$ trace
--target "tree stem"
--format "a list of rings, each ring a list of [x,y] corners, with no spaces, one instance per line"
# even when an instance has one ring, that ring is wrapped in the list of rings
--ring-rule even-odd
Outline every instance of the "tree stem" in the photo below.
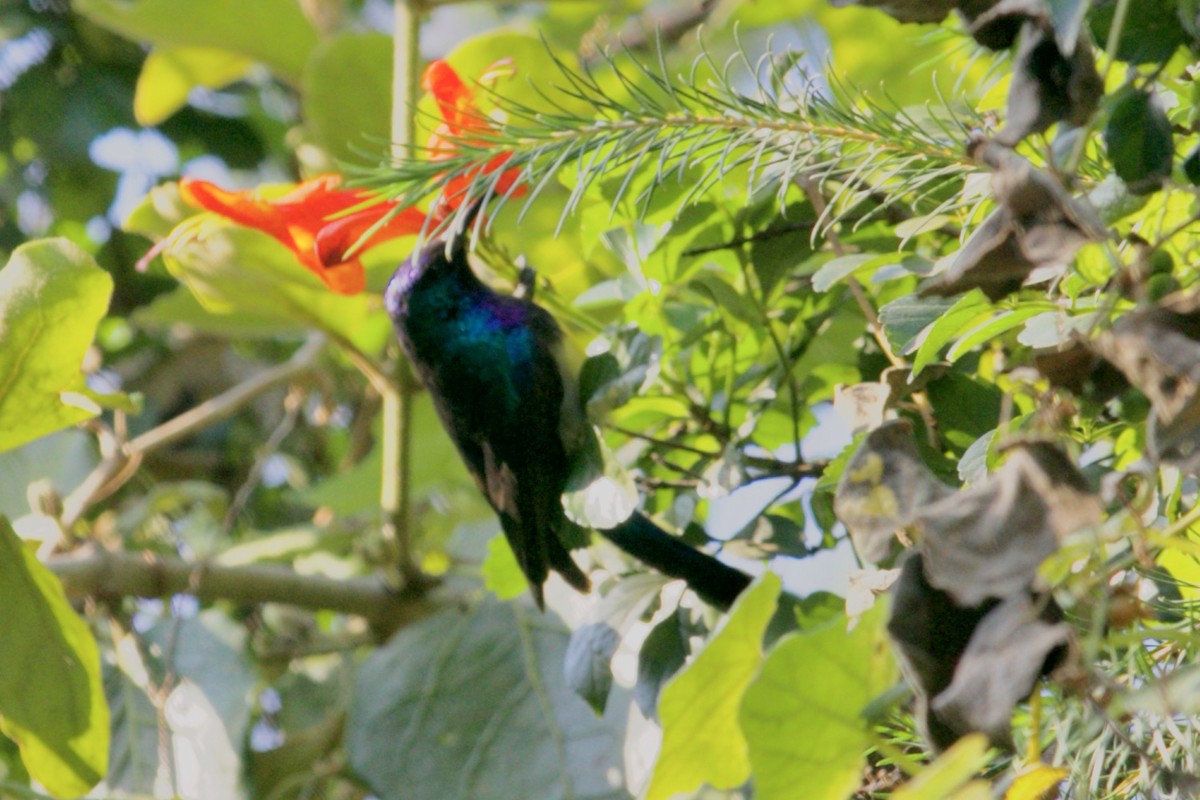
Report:
[[[382,534],[392,551],[393,561],[401,577],[408,582],[415,580],[419,573],[412,553],[410,529],[412,440],[412,403],[416,387],[407,372],[409,366],[399,357],[396,363],[396,380],[382,394],[382,428],[383,443],[382,487],[380,502],[383,519]],[[420,0],[396,0],[394,7],[394,51],[391,132],[393,156],[399,159],[412,157],[415,134],[415,108],[420,88],[419,32],[423,6]]]
[[[111,551],[96,548],[50,558],[45,565],[60,578],[68,596],[129,597],[156,598],[187,592],[203,601],[224,600],[244,604],[279,602],[315,610],[329,610],[361,616],[374,623],[404,624],[424,614],[422,586],[403,587],[398,590],[377,578],[334,579],[318,575],[301,575],[286,567],[275,565],[228,566],[212,561],[189,562],[176,557],[164,557],[147,552],[131,553]]]

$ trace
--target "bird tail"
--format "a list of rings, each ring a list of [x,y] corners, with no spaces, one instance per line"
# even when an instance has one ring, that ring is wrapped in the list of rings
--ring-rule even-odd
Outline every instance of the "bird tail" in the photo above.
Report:
[[[752,581],[749,576],[692,547],[663,530],[642,514],[636,512],[627,520],[614,528],[597,531],[618,547],[663,574],[685,580],[691,589],[709,603],[722,609],[728,609],[737,597]]]

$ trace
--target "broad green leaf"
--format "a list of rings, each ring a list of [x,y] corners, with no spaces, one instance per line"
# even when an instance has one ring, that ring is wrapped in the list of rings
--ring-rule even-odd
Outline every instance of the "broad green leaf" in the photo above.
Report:
[[[378,301],[369,294],[346,296],[329,291],[317,277],[303,268],[289,250],[265,233],[233,224],[212,214],[203,214],[184,221],[177,230],[176,238],[162,253],[169,271],[183,282],[209,313],[235,317],[247,314],[258,320],[274,320],[285,326],[303,325],[324,330],[350,341],[367,353],[379,351],[391,335],[391,326]]]
[[[940,800],[959,797],[956,793],[971,781],[988,763],[987,754],[989,747],[986,735],[975,733],[962,738],[893,794],[891,800]],[[989,797],[991,793],[985,793],[984,797]]]
[[[665,800],[679,793],[693,791],[704,783],[720,788],[732,788],[746,781],[750,774],[750,757],[738,718],[738,710],[743,695],[762,659],[762,637],[776,607],[781,588],[780,578],[769,571],[741,594],[726,618],[694,661],[677,675],[663,688],[659,703],[659,715],[663,731],[662,746],[646,796],[647,800]]]
[[[359,671],[346,725],[346,748],[352,768],[381,800],[444,800],[451,797],[478,800],[560,800],[565,797],[595,800],[625,799],[621,751],[629,701],[610,702],[607,714],[600,718],[566,685],[563,668],[569,633],[555,617],[529,611],[525,604],[484,601],[471,608],[449,610],[403,629],[366,659]]]
[[[90,790],[104,775],[109,751],[109,713],[101,681],[99,653],[90,629],[69,605],[58,578],[48,571],[14,533],[6,518],[0,517],[0,619],[4,620],[5,642],[0,651],[0,730],[19,745],[23,762],[31,775],[56,797],[76,797]]]
[[[742,700],[740,718],[754,772],[755,797],[761,800],[800,798],[807,800],[840,800],[852,794],[860,779],[866,751],[872,741],[871,723],[861,713],[867,705],[895,682],[897,675],[886,634],[886,603],[877,603],[848,634],[844,618],[815,631],[787,635],[773,647]]]
[[[63,238],[32,242],[18,247],[0,274],[0,327],[5,345],[0,350],[0,451],[7,450],[96,415],[100,408],[83,394],[86,389],[80,367],[88,347],[92,344],[98,323],[107,310],[113,281],[87,254]]]
[[[382,34],[344,34],[321,43],[313,53],[304,72],[301,95],[305,117],[317,140],[335,159],[360,163],[374,155],[380,157],[384,156],[389,134],[392,77],[392,38]]]
[[[144,62],[138,79],[134,101],[135,116],[141,125],[151,126],[160,124],[185,105],[192,89],[200,86],[212,89],[220,88],[244,77],[254,64],[249,57],[218,48],[183,46],[162,46],[153,48]]]
[[[316,32],[294,0],[206,0],[200,3],[188,0],[75,0],[73,8],[94,22],[128,38],[153,44],[217,48],[240,54],[263,63],[280,77],[290,82],[298,82],[309,54],[317,43]]]

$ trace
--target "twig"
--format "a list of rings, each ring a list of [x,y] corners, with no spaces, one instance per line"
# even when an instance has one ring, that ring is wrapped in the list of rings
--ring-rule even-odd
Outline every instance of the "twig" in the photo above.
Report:
[[[279,448],[295,427],[305,395],[293,385],[284,401],[284,416],[263,445],[258,448],[254,462],[245,479],[237,491],[226,513],[223,523],[223,528],[226,533],[230,532],[260,480],[267,461]]]
[[[314,368],[325,345],[325,337],[314,333],[286,362],[268,369],[160,425],[128,442],[100,440],[104,459],[77,487],[64,498],[62,521],[65,528],[71,528],[93,504],[116,491],[133,475],[144,456],[152,451],[185,438],[209,425],[233,415],[249,402],[280,385],[291,381]]]

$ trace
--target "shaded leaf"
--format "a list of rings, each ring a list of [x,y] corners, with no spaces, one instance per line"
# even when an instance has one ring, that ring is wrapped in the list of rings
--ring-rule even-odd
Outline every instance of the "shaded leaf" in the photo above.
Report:
[[[1136,89],[1129,89],[1117,96],[1104,131],[1104,137],[1107,153],[1116,173],[1134,194],[1144,194],[1159,190],[1164,180],[1170,176],[1174,157],[1174,144],[1171,124],[1156,94]]]
[[[979,607],[963,608],[955,604],[949,595],[931,586],[925,576],[921,553],[913,553],[902,563],[900,576],[894,587],[888,627],[906,679],[916,694],[915,718],[924,737],[938,749],[947,748],[957,740],[962,732],[952,729],[931,712],[930,702],[950,684],[956,667],[976,627],[997,601],[989,601]]]
[[[66,798],[84,795],[102,778],[107,767],[110,741],[109,712],[102,684],[98,649],[89,627],[69,605],[58,578],[46,569],[14,533],[6,518],[0,517],[0,619],[4,619],[5,645],[0,650],[0,730],[20,746],[21,758],[30,775],[56,797]]]
[[[1118,59],[1136,64],[1166,62],[1179,46],[1187,42],[1187,35],[1182,25],[1174,2],[1170,0],[1140,0],[1129,3],[1116,53]],[[1117,6],[1117,0],[1095,0],[1088,21],[1096,42],[1107,42]]]
[[[746,781],[750,774],[750,764],[746,742],[738,722],[738,713],[743,695],[762,659],[762,638],[776,605],[781,585],[780,578],[768,572],[740,595],[725,619],[690,665],[674,677],[663,689],[658,706],[663,732],[662,748],[645,796],[648,800],[665,800],[681,792],[693,791],[704,782],[718,788],[732,788]]]
[[[490,800],[559,800],[567,795],[589,800],[627,798],[620,773],[624,707],[617,703],[606,717],[599,719],[565,683],[562,668],[569,632],[550,616],[531,616],[521,605],[484,601],[469,609],[447,611],[403,629],[362,663],[346,727],[346,749],[352,767],[382,800],[443,800],[457,796]]]
[[[0,452],[97,415],[101,409],[85,396],[86,387],[79,367],[94,338],[97,325],[107,310],[113,284],[111,277],[96,265],[93,259],[65,238],[26,243],[15,249],[7,265],[0,272],[0,325],[4,346],[0,350],[0,434]]]
[[[776,642],[742,700],[740,716],[755,776],[755,796],[763,800],[796,798],[837,800],[849,796],[860,782],[865,750],[872,741],[872,726],[862,711],[896,680],[896,670],[884,632],[885,609],[881,605],[864,615],[849,633],[844,616],[817,630],[790,634]]]
[[[896,420],[884,424],[867,435],[845,467],[835,495],[834,504],[838,518],[846,525],[860,558],[875,563],[885,560],[895,545],[894,532],[914,522],[923,507],[952,491],[933,476],[918,454],[910,423],[905,420]]]
[[[1154,411],[1148,431],[1152,452],[1157,458],[1169,460],[1191,468],[1200,449],[1200,405],[1196,392],[1200,384],[1200,295],[1180,293],[1163,299],[1157,305],[1125,314],[1094,342],[1095,350],[1121,371],[1128,380],[1150,399]]]
[[[587,701],[598,714],[603,713],[613,679],[611,661],[623,637],[658,596],[667,579],[656,573],[642,573],[622,579],[601,598],[594,598],[582,625],[572,631],[565,658],[564,669],[568,686]]]
[[[659,698],[662,688],[686,663],[688,652],[687,639],[680,614],[675,612],[656,624],[645,639],[639,652],[637,682],[634,689],[634,699],[643,715],[651,719],[657,719]]]

